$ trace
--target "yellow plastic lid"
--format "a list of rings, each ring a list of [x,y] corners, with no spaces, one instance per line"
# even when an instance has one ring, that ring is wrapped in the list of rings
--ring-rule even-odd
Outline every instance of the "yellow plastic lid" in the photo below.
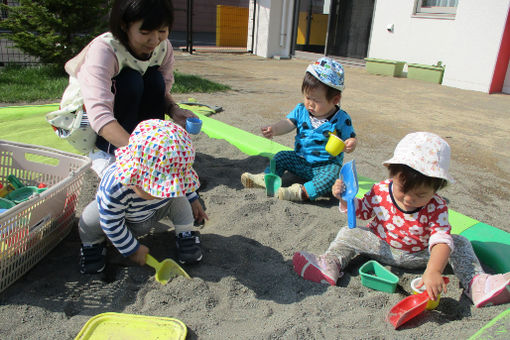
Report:
[[[157,339],[164,340],[168,339],[185,340],[187,333],[187,328],[185,324],[179,320],[173,318],[153,316],[149,316],[109,312],[96,315],[88,320],[75,339],[92,339],[96,340],[103,339],[110,339],[137,340],[142,339],[146,340]]]

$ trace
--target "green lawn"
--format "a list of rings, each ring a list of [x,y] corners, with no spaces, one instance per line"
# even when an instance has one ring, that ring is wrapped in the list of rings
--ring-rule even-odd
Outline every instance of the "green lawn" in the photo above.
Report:
[[[32,102],[46,100],[53,100],[58,101],[66,87],[68,83],[68,76],[58,69],[54,67],[45,65],[28,67],[16,65],[8,65],[4,67],[0,67],[0,103]],[[172,93],[188,93],[195,92],[208,93],[229,90],[229,86],[219,84],[197,76],[175,72],[175,83],[172,89]]]

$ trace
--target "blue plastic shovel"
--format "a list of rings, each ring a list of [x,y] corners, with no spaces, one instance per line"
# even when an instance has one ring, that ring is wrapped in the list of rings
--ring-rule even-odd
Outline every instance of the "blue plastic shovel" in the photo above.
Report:
[[[342,199],[347,202],[348,227],[352,229],[356,227],[356,218],[355,201],[355,197],[358,192],[359,188],[356,169],[355,164],[355,160],[345,163],[342,167],[340,173],[343,181],[345,185],[345,189],[341,196]]]

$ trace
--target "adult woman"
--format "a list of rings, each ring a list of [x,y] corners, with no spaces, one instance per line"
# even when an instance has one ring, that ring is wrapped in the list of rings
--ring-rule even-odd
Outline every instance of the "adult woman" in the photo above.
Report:
[[[168,37],[173,21],[173,9],[171,0],[115,0],[110,14],[110,31],[95,38],[75,57],[68,62],[65,67],[70,76],[70,83],[78,83],[89,123],[98,135],[96,143],[97,151],[91,154],[93,161],[93,169],[101,176],[102,171],[113,162],[113,155],[116,148],[127,144],[130,134],[140,121],[155,118],[163,120],[166,112],[177,123],[183,126],[187,117],[193,116],[192,112],[179,108],[172,98],[170,91],[174,81],[173,72],[174,59],[173,50]]]
[[[194,116],[192,112],[180,109],[169,94],[174,81],[173,72],[174,58],[173,49],[168,38],[173,22],[173,8],[171,0],[115,0],[110,15],[110,31],[95,38],[75,57],[66,64],[66,70],[70,76],[70,88],[78,88],[83,100],[84,108],[91,127],[97,133],[96,148],[90,155],[93,160],[92,167],[100,178],[115,161],[114,153],[117,148],[128,145],[130,135],[139,122],[150,119],[164,119],[167,112],[178,125],[184,126],[186,118]],[[81,273],[94,273],[104,270],[104,244],[95,244],[81,249]],[[80,237],[88,230],[99,223],[98,203],[94,200],[84,209],[79,222]],[[196,221],[201,222],[207,217],[195,191],[187,195]],[[191,234],[189,242],[197,242],[198,237]]]

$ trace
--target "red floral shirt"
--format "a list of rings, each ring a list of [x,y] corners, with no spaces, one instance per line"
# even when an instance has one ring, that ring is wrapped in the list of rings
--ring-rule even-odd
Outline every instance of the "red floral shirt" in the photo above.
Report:
[[[364,195],[363,199],[357,199],[356,206],[356,214],[358,218],[365,220],[373,218],[367,226],[379,237],[387,242],[390,246],[410,252],[417,252],[426,249],[429,245],[431,238],[435,239],[434,243],[446,243],[452,248],[450,232],[451,228],[448,221],[448,209],[445,200],[436,194],[433,197],[426,205],[412,212],[406,212],[401,210],[396,204],[390,191],[392,180],[388,179],[387,180],[374,184],[370,191]]]

